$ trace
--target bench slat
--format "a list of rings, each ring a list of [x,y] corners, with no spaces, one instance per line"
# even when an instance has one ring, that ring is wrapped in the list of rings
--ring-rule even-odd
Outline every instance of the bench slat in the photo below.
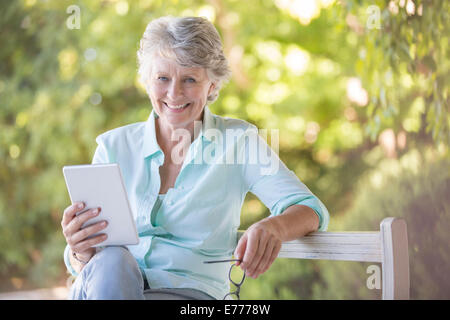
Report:
[[[333,252],[325,253],[318,253],[304,252],[304,253],[296,251],[290,252],[280,251],[278,258],[288,258],[307,259],[328,260],[347,261],[370,262],[378,262],[378,263],[382,262],[379,255],[373,255],[360,253],[348,254],[341,254]]]
[[[382,253],[380,232],[315,232],[298,239],[283,243],[278,258],[285,258],[316,259],[331,260],[353,261],[376,262],[382,262]],[[239,232],[238,237],[242,236],[243,232]]]

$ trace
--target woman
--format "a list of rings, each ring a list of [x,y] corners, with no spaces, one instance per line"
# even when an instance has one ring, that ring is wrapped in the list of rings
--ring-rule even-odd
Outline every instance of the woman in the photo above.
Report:
[[[222,299],[229,291],[228,270],[229,264],[203,264],[207,260],[229,259],[233,253],[248,276],[256,278],[267,270],[279,253],[281,243],[327,227],[329,215],[325,207],[294,174],[280,160],[256,132],[256,127],[242,120],[220,117],[211,113],[207,105],[216,100],[221,86],[228,80],[230,73],[218,33],[212,24],[205,19],[194,17],[184,18],[164,17],[152,21],[146,28],[138,54],[139,74],[154,108],[147,121],[129,125],[109,131],[96,138],[98,145],[92,163],[119,163],[135,218],[140,240],[139,245],[124,247],[109,247],[99,250],[91,247],[105,240],[105,235],[89,238],[106,227],[101,222],[80,230],[82,223],[101,213],[101,208],[93,208],[80,215],[75,214],[83,209],[82,204],[75,203],[65,209],[62,221],[63,232],[68,244],[65,251],[66,265],[71,272],[78,275],[71,289],[71,299]],[[271,215],[249,227],[236,245],[236,236],[240,221],[240,211],[246,194],[250,190],[271,210]],[[256,150],[269,153],[270,167],[267,172],[267,162],[253,161]]]

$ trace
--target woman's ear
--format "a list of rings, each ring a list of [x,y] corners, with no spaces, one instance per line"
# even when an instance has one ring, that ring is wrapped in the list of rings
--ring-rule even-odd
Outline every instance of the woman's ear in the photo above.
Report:
[[[212,82],[209,88],[207,96],[210,96],[214,89],[215,89],[216,83],[214,82]]]

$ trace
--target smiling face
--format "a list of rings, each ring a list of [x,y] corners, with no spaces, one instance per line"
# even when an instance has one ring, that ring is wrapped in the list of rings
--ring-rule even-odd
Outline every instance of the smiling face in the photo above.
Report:
[[[149,96],[154,109],[159,117],[160,124],[164,126],[167,125],[173,129],[178,128],[193,128],[194,121],[198,120],[202,120],[202,113],[207,101],[207,97],[212,91],[214,87],[213,82],[209,79],[205,68],[197,67],[188,68],[180,66],[176,61],[156,55],[155,55],[152,61],[151,73],[148,85]]]

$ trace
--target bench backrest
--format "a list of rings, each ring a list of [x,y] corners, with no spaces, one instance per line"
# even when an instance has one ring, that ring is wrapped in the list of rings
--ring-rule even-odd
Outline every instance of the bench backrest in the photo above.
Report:
[[[403,299],[409,299],[410,282],[409,273],[409,262],[407,232],[406,222],[402,219],[389,217],[382,220],[380,224],[380,231],[372,232],[315,232],[307,235],[299,239],[283,243],[278,258],[316,259],[346,261],[377,262],[382,264],[382,300]],[[238,232],[238,238],[242,237],[243,231]]]

